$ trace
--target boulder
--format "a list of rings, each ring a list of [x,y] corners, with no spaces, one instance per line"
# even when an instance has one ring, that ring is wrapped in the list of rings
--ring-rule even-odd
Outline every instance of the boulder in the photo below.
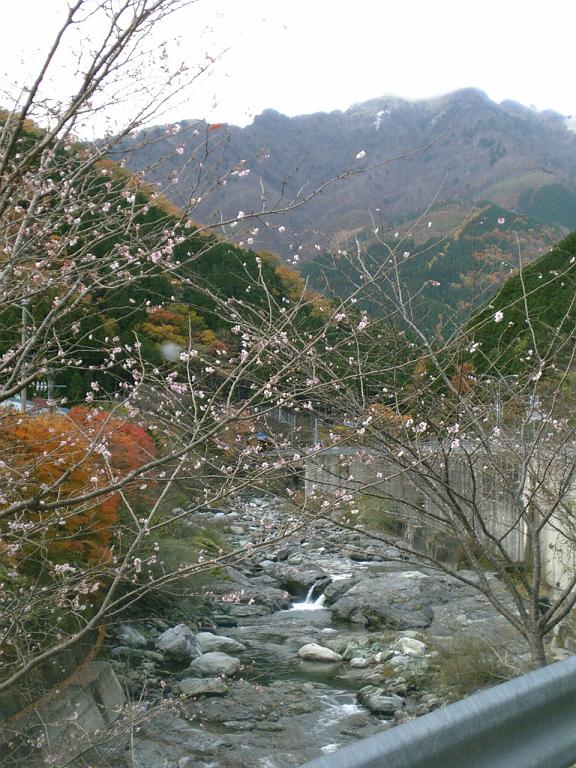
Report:
[[[244,527],[239,525],[230,525],[229,530],[230,534],[239,536],[243,535],[247,532],[246,531]]]
[[[315,643],[308,643],[301,647],[298,652],[298,656],[302,659],[306,660],[326,662],[340,662],[343,660],[341,655],[335,652],[330,649]]]
[[[214,624],[218,627],[233,627],[237,626],[238,622],[236,618],[227,614],[217,614],[213,616]]]
[[[427,648],[426,644],[416,639],[408,637],[400,637],[396,643],[395,647],[405,656],[422,657],[426,654]]]
[[[190,696],[207,695],[224,695],[228,693],[228,688],[221,678],[197,678],[189,677],[181,680],[178,685],[179,690],[186,695]]]
[[[337,579],[328,584],[324,592],[326,604],[331,605],[336,602],[348,592],[353,587],[359,582],[359,577],[351,577],[346,579]]]
[[[286,591],[267,584],[259,585],[254,583],[249,587],[244,588],[239,592],[235,594],[234,601],[230,603],[230,612],[236,615],[243,615],[235,613],[234,609],[237,605],[258,606],[264,609],[259,615],[264,615],[275,611],[289,608],[292,604]]]
[[[275,554],[275,559],[278,561],[284,561],[288,559],[292,555],[298,552],[298,548],[292,545],[292,546],[283,547],[278,550]]]
[[[368,658],[358,656],[351,659],[349,663],[351,668],[356,668],[360,669],[369,667],[369,662]]]
[[[277,562],[267,569],[267,572],[273,576],[276,581],[284,589],[288,591],[291,596],[298,597],[305,597],[312,585],[319,581],[324,580],[329,584],[329,576],[322,569],[314,567],[303,567]]]
[[[133,648],[126,646],[117,646],[112,649],[110,653],[113,658],[124,659],[130,659],[134,661],[144,662],[146,660],[157,663],[162,663],[164,660],[164,656],[160,653],[139,648]]]
[[[199,656],[194,660],[186,671],[191,675],[198,675],[202,677],[212,677],[222,675],[231,676],[237,673],[241,667],[241,662],[237,659],[221,652],[210,652]]]
[[[158,651],[162,653],[169,659],[176,662],[188,662],[200,655],[194,634],[190,628],[184,624],[179,624],[163,632],[156,640],[155,646]]]
[[[424,628],[431,625],[433,617],[433,606],[444,603],[450,599],[451,592],[443,581],[418,572],[394,572],[382,576],[361,581],[349,590],[331,607],[334,619],[345,620],[371,627],[385,627],[399,630],[413,628]]]
[[[209,632],[201,632],[196,634],[196,641],[200,654],[204,654],[212,652],[235,653],[241,653],[246,651],[246,647],[235,639],[224,636],[215,635]]]
[[[343,651],[342,652],[342,656],[344,660],[350,661],[353,657],[357,655],[357,652],[360,646],[356,640],[352,640],[347,643]]]
[[[374,655],[374,661],[378,664],[384,663],[394,657],[394,651],[389,649],[379,652]]]
[[[144,718],[134,734],[133,742],[130,752],[130,759],[132,768],[166,768],[166,766],[179,766],[179,768],[199,768],[214,764],[218,752],[224,743],[223,739],[166,712],[160,712],[149,718]],[[108,764],[120,765],[125,763],[121,756],[119,760]],[[203,758],[209,758],[207,763]]]
[[[403,709],[404,699],[394,694],[388,694],[381,688],[374,686],[366,686],[357,691],[357,699],[359,703],[374,713],[385,715],[391,717],[397,712]]]
[[[147,644],[147,639],[140,631],[128,624],[122,624],[117,631],[116,634],[118,638],[124,646],[128,646],[132,648],[146,648]]]

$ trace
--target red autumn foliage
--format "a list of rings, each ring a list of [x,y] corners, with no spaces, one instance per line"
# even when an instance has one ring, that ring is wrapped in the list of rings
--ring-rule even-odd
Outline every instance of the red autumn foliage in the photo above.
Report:
[[[22,524],[33,525],[19,553],[22,557],[40,549],[52,560],[96,563],[107,557],[111,526],[116,522],[119,498],[111,494],[45,511],[35,500],[39,498],[46,504],[57,501],[74,499],[107,483],[101,456],[90,451],[90,442],[66,416],[48,414],[42,415],[11,414],[2,415],[0,422],[0,476],[3,493],[1,508],[18,501],[31,500],[30,506],[18,519]]]
[[[110,466],[121,476],[141,467],[158,456],[156,446],[147,431],[139,425],[84,406],[76,406],[70,410],[70,418],[84,433],[93,439],[101,435],[104,439],[110,454]]]

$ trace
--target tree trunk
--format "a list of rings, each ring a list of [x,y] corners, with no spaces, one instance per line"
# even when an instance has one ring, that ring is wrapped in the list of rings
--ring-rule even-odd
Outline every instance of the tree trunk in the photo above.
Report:
[[[535,632],[530,636],[530,650],[532,666],[535,669],[541,668],[547,665],[547,661],[545,651],[543,638],[539,633]]]

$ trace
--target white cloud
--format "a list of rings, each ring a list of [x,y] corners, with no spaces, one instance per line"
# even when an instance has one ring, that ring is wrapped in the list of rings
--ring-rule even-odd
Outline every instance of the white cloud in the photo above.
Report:
[[[341,4],[328,0],[241,0],[201,0],[168,20],[163,34],[171,43],[173,61],[184,59],[193,69],[206,61],[205,54],[217,59],[210,74],[201,78],[185,100],[174,107],[173,118],[199,117],[243,124],[269,106],[290,115],[321,110],[344,109],[353,103],[391,92],[406,98],[428,97],[469,85],[481,88],[496,100],[509,98],[544,109],[549,107],[565,114],[576,114],[576,94],[569,81],[572,70],[572,32],[576,18],[576,7],[562,0],[549,0],[545,7],[538,3],[488,0],[479,5],[465,4],[458,0],[405,0],[403,4],[365,0]],[[45,47],[67,5],[66,0],[30,0],[13,6],[3,17],[3,44],[0,53],[0,71],[6,81],[30,69],[35,49]],[[65,86],[67,76],[63,70],[54,80],[54,88]]]

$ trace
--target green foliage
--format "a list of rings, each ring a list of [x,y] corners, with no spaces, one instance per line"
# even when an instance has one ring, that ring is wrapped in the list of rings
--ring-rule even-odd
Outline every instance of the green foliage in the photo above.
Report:
[[[573,303],[576,292],[576,232],[558,244],[548,253],[525,268],[522,277],[518,274],[508,279],[492,302],[481,311],[469,324],[469,331],[475,342],[481,344],[473,360],[478,371],[489,371],[497,362],[500,373],[518,374],[533,367],[535,358],[534,339],[541,355],[559,367],[568,360],[573,345],[565,345],[566,339],[573,333],[576,322],[576,308]],[[503,314],[501,322],[495,321],[497,311]]]
[[[483,688],[498,684],[514,676],[514,670],[504,664],[494,650],[485,640],[467,635],[452,640],[438,641],[436,646],[439,681],[448,691],[454,699],[459,699]]]
[[[177,582],[172,581],[164,587],[160,585],[157,589],[161,592],[174,593],[186,593],[204,583],[209,577],[209,573],[193,573],[205,561],[217,555],[223,548],[224,544],[218,532],[212,529],[202,529],[195,527],[178,526],[177,536],[173,534],[168,530],[158,542],[157,555],[157,561],[152,567],[152,573],[155,578],[160,579],[164,573],[176,573],[190,569],[191,573],[185,576],[179,576]],[[144,557],[149,553],[143,552]]]
[[[376,533],[380,533],[386,535],[397,535],[403,533],[403,524],[399,515],[390,509],[390,502],[380,499],[375,496],[369,496],[365,494],[355,494],[354,505],[359,509],[361,522],[370,530]]]
[[[520,209],[536,221],[548,222],[557,222],[571,229],[576,229],[576,194],[560,184],[547,184],[535,190],[531,188],[521,194],[518,202]]]
[[[450,328],[465,319],[472,306],[482,304],[509,275],[516,262],[519,242],[528,260],[544,244],[552,243],[557,236],[556,230],[546,229],[532,219],[488,202],[482,202],[462,224],[454,227],[450,235],[423,239],[424,230],[415,225],[414,230],[419,240],[403,239],[400,248],[396,239],[388,235],[384,243],[374,242],[367,245],[363,260],[372,274],[387,273],[386,265],[392,251],[398,260],[399,277],[404,286],[405,296],[418,296],[412,305],[415,316],[425,329],[432,330],[440,323],[448,322]],[[302,271],[316,290],[329,289],[331,293],[342,297],[350,294],[361,281],[353,260],[343,255],[324,254],[302,265]],[[374,286],[363,290],[361,304],[373,314],[381,316],[393,307],[386,299],[387,288],[384,281],[378,279]],[[430,211],[431,218],[443,216],[441,208],[437,213]],[[403,259],[403,253],[410,254],[409,258]]]

